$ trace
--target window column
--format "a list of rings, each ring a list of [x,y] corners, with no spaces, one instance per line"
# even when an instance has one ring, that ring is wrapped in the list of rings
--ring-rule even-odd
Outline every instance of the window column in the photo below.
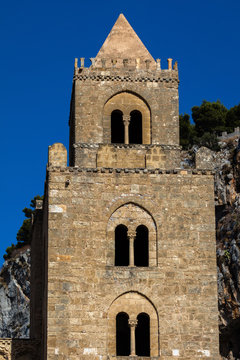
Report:
[[[123,115],[122,117],[124,125],[124,142],[125,144],[129,144],[129,129],[130,119],[130,115]]]
[[[130,356],[136,356],[136,344],[135,335],[135,331],[138,321],[137,319],[129,319],[128,322],[129,325],[131,330],[130,334],[130,338],[131,350]]]
[[[136,236],[136,232],[135,231],[133,232],[128,232],[129,244],[129,266],[135,266],[134,263],[134,241]]]

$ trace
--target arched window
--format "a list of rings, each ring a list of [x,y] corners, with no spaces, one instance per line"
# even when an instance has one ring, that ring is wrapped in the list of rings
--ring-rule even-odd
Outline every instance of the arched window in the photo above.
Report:
[[[145,356],[149,357],[150,355],[150,319],[148,314],[144,313],[140,313],[137,317],[138,322],[137,325],[135,332],[136,350],[136,355],[139,356]]]
[[[124,143],[124,126],[122,116],[123,115],[121,111],[119,110],[114,110],[111,114],[111,143]]]
[[[128,266],[129,264],[129,240],[127,234],[128,228],[124,225],[118,225],[115,229],[115,266]]]
[[[134,242],[134,265],[137,266],[141,266],[145,267],[149,266],[149,248],[148,233],[148,229],[145,225],[141,225],[137,227],[136,232],[136,236]]]
[[[136,144],[142,144],[142,115],[140,111],[136,110],[135,110],[130,113],[131,121],[130,119],[129,130],[129,143]]]
[[[130,354],[130,329],[128,323],[129,316],[125,312],[121,312],[117,314],[116,319],[116,355],[119,356],[129,356]]]

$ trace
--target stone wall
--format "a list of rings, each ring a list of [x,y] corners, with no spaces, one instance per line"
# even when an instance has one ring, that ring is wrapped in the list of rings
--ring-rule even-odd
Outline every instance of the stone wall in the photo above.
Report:
[[[236,127],[232,133],[222,132],[222,135],[218,137],[219,141],[228,141],[230,139],[234,139],[239,137],[240,135],[240,131],[239,127]]]
[[[169,169],[178,168],[180,163],[180,147],[175,145],[154,145],[132,144],[128,145],[124,144],[80,144],[75,147],[75,163],[79,166],[93,168],[100,167],[113,168],[154,168]],[[63,166],[59,161],[56,165]]]
[[[79,68],[74,77],[74,82],[72,96],[72,102],[70,118],[70,141],[71,161],[70,165],[79,165],[77,155],[73,164],[74,151],[72,146],[84,143],[92,144],[107,143],[111,143],[110,129],[111,109],[114,110],[120,109],[124,115],[128,115],[132,109],[140,110],[143,116],[143,143],[148,144],[156,144],[179,145],[178,104],[178,74],[177,70],[147,71],[134,69],[130,70],[126,68],[122,69],[100,71],[94,68]]]
[[[107,359],[107,355],[115,357],[115,347],[112,341],[115,320],[111,309],[116,300],[125,294],[143,299],[141,311],[150,312],[147,304],[152,304],[157,316],[149,314],[154,325],[151,336],[160,339],[154,342],[150,354],[156,358],[161,355],[161,360],[180,359],[219,359],[218,341],[216,263],[213,181],[212,172],[188,171],[168,171],[140,169],[131,170],[123,169],[104,169],[62,168],[49,168],[48,175],[49,208],[48,223],[48,314],[47,325],[48,329],[47,352],[49,360],[57,358],[66,359]],[[114,244],[113,236],[108,232],[110,219],[117,209],[121,210],[121,223],[124,213],[126,204],[132,204],[137,210],[130,217],[127,211],[125,216],[130,223],[142,222],[138,216],[140,210],[149,215],[141,219],[152,219],[156,229],[149,231],[152,235],[151,258],[157,261],[151,261],[149,267],[113,266]]]

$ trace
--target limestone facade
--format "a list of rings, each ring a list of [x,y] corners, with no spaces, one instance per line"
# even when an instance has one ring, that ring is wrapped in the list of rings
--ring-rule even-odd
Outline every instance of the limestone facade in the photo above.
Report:
[[[48,197],[49,201],[48,260],[48,331],[47,350],[49,359],[54,359],[57,350],[63,359],[101,359],[116,358],[116,315],[122,312],[127,313],[130,319],[136,320],[137,316],[143,312],[150,316],[150,331],[151,357],[155,359],[174,359],[177,352],[179,359],[190,359],[205,358],[218,359],[218,324],[216,270],[213,177],[211,173],[179,171],[171,172],[155,170],[123,169],[91,169],[62,167],[49,169]],[[136,236],[137,225],[145,225],[149,231],[149,263],[148,267],[128,266],[115,266],[115,250],[114,231],[119,224],[126,226],[130,237],[132,232]]]
[[[84,59],[75,62],[75,67],[69,123],[70,131],[69,166],[67,166],[66,149],[61,143],[50,146],[43,209],[37,209],[33,230],[32,250],[33,254],[32,273],[32,315],[31,338],[41,340],[39,351],[42,360],[94,360],[153,359],[168,360],[219,359],[214,200],[214,181],[212,170],[180,170],[178,110],[178,76],[177,63],[172,69],[172,59],[168,60],[169,68],[162,71],[159,58],[156,62],[144,46],[124,17],[120,15],[109,36],[89,68],[84,68]]]

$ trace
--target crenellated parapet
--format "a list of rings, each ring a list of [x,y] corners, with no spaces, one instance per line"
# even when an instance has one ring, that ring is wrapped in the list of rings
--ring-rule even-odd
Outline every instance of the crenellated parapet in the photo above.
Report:
[[[92,57],[90,59],[91,63],[90,70],[98,69],[102,70],[109,69],[125,69],[140,70],[161,71],[161,59],[157,59],[152,61],[148,59],[144,60],[138,58],[132,59],[134,58],[126,58],[124,59],[118,58],[97,59]],[[75,72],[79,72],[80,70],[85,68],[85,57],[79,58],[81,59],[75,58],[74,64]],[[173,66],[172,58],[168,58],[168,67],[166,70],[170,71],[173,70],[178,70],[178,64],[176,60]]]
[[[85,67],[85,58],[75,58],[74,69],[74,80],[112,81],[141,82],[145,82],[147,81],[156,83],[161,82],[178,85],[179,81],[178,76],[178,65],[176,61],[172,66],[172,59],[168,58],[168,69],[161,69],[161,60],[159,59],[153,62],[149,60],[141,61],[139,58],[135,59],[102,59],[96,62],[94,58],[90,58],[92,63],[90,67]]]

